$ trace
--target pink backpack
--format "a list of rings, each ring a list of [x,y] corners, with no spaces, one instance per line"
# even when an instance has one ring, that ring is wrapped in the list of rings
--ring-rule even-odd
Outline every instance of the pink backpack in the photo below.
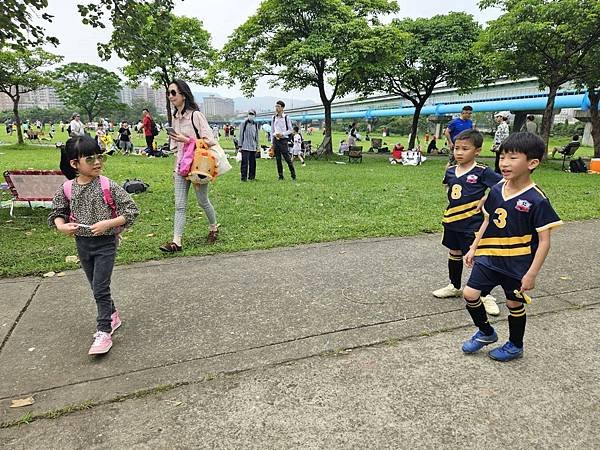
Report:
[[[99,177],[103,194],[104,203],[108,205],[111,210],[111,214],[112,218],[117,218],[117,210],[116,205],[114,201],[110,192],[110,182],[108,178],[104,176],[100,175]],[[72,196],[72,187],[74,180],[67,180],[63,185],[63,191],[66,198],[70,203]],[[71,209],[70,211],[69,221],[75,223],[76,221],[75,217]],[[119,237],[123,227],[115,227],[115,235]]]

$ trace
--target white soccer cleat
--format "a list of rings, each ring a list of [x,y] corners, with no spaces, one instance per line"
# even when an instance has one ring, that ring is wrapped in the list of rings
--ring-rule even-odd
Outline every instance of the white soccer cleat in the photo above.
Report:
[[[495,316],[499,315],[500,311],[498,306],[496,303],[496,298],[490,295],[486,295],[488,296],[482,296],[481,299],[487,314]]]
[[[433,296],[440,298],[461,297],[462,295],[462,289],[458,289],[456,288],[451,284],[449,284],[449,285],[445,287],[432,292]]]

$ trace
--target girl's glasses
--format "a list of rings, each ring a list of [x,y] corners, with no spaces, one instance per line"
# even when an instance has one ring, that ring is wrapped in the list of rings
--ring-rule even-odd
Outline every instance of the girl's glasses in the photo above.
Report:
[[[92,165],[96,160],[100,163],[102,163],[106,161],[108,157],[104,154],[96,154],[94,155],[93,155],[82,158],[87,164]]]
[[[174,90],[170,90],[169,92],[170,96],[174,96],[173,97],[179,94],[178,93],[178,92]]]

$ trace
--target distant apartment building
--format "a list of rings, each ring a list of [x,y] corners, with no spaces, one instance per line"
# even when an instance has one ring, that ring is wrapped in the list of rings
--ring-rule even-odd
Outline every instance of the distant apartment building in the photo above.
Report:
[[[217,97],[213,95],[207,97],[203,97],[203,109],[204,113],[208,118],[215,117],[223,117],[232,116],[234,113],[234,103],[233,99]]]
[[[53,87],[46,87],[41,89],[22,94],[19,103],[19,109],[24,109],[36,107],[44,109],[62,107],[63,105]],[[12,110],[13,106],[12,98],[3,93],[0,96],[0,111]]]
[[[146,82],[144,82],[136,88],[131,88],[126,86],[119,92],[120,101],[130,106],[135,101],[141,100],[156,107],[157,111],[161,114],[166,114],[166,97],[163,89],[154,89]]]

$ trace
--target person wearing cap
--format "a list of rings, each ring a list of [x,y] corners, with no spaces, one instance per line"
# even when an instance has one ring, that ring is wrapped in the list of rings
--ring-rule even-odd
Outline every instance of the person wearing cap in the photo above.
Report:
[[[80,119],[80,114],[76,113],[72,114],[72,119],[69,125],[70,132],[69,130],[69,132],[71,137],[81,136],[85,135],[84,126]]]
[[[282,100],[277,101],[275,106],[276,112],[271,121],[272,139],[272,144],[275,155],[279,180],[284,180],[283,173],[282,157],[285,159],[289,169],[292,180],[296,180],[296,174],[288,145],[290,136],[293,132],[292,124],[289,117],[284,112],[285,104]]]
[[[238,138],[239,142],[239,147],[242,155],[241,168],[241,181],[254,180],[256,172],[256,152],[260,150],[259,145],[259,133],[258,124],[255,119],[256,115],[256,111],[253,109],[249,109],[247,117],[239,129],[239,134]]]
[[[495,173],[501,173],[499,165],[500,155],[500,146],[503,141],[508,137],[510,132],[509,130],[508,121],[511,114],[507,111],[501,111],[495,114],[495,120],[498,125],[494,137],[494,142],[492,150],[495,154]]]

